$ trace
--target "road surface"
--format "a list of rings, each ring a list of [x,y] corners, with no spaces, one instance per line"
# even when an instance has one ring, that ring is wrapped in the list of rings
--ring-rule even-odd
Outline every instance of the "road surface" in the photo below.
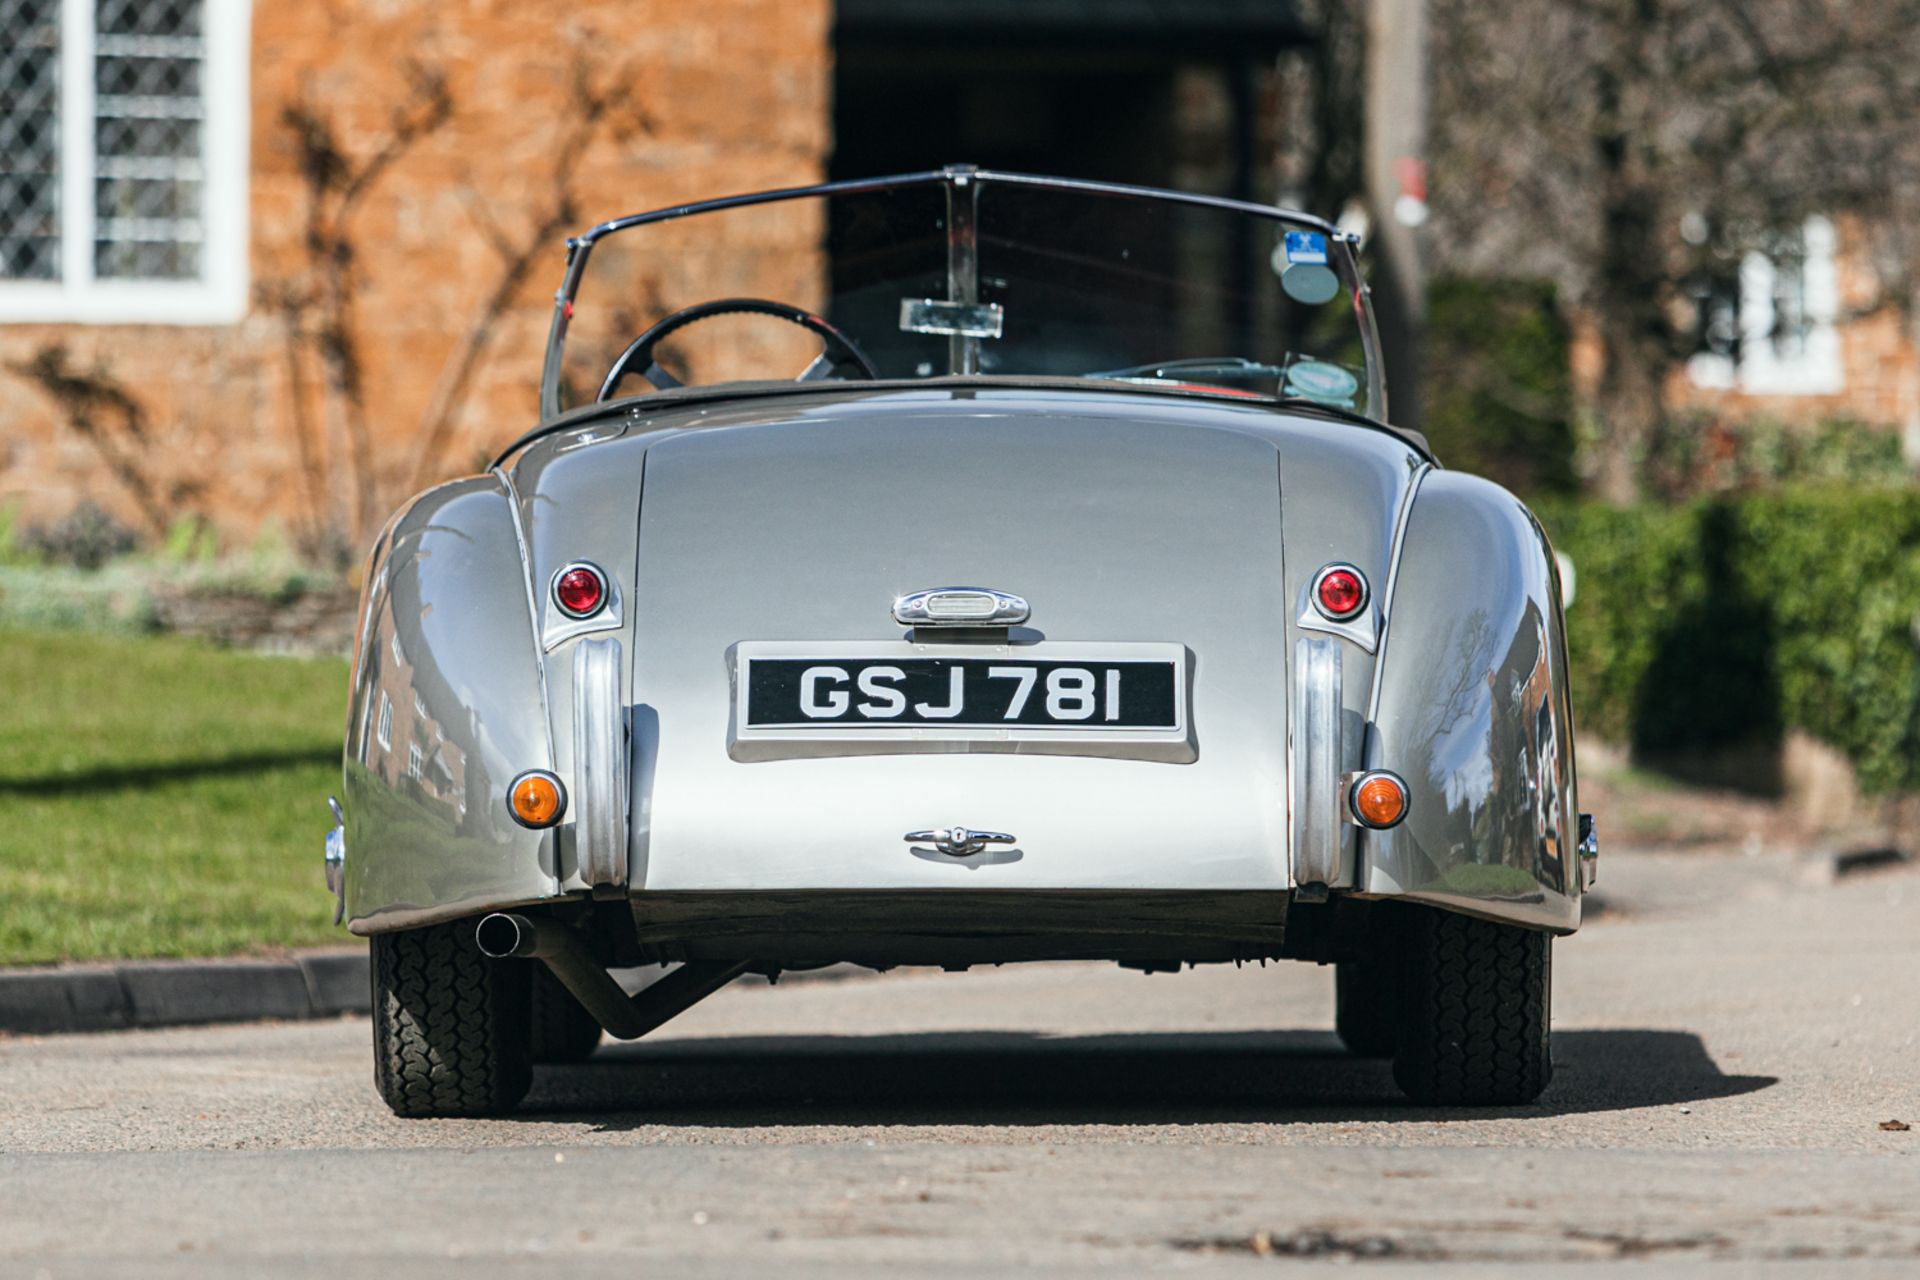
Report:
[[[1606,1260],[1792,1276],[1920,1273],[1920,870],[1883,871],[1826,882],[1786,855],[1691,853],[1611,857],[1598,918],[1556,949],[1556,1081],[1536,1107],[1481,1114],[1420,1110],[1398,1100],[1385,1064],[1344,1058],[1331,1035],[1331,971],[1295,964],[1148,976],[1099,965],[1035,966],[731,987],[641,1044],[608,1044],[585,1066],[541,1068],[523,1114],[494,1121],[397,1121],[373,1095],[365,1020],[0,1040],[0,1275],[215,1275],[471,1274],[640,1276],[965,1276],[1036,1267],[1055,1273],[1316,1271],[1420,1262],[1465,1276],[1496,1262],[1583,1275]]]

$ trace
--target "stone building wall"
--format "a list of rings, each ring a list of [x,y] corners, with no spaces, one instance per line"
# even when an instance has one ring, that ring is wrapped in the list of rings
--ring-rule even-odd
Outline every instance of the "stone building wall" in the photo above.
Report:
[[[236,542],[272,526],[300,542],[356,556],[387,511],[422,483],[471,470],[535,419],[540,358],[567,233],[609,216],[721,193],[821,180],[830,144],[830,0],[461,0],[338,0],[254,6],[251,63],[250,310],[229,327],[0,324],[0,504],[25,521],[53,519],[88,499],[152,534],[168,519],[201,514]],[[327,149],[301,145],[322,130],[349,176],[415,126],[418,130],[341,219],[341,170],[326,174]],[[79,413],[19,369],[36,362],[93,388],[123,388],[138,414],[134,420],[110,397]],[[484,331],[464,395],[452,396],[452,363]],[[432,420],[445,417],[438,441],[423,439]],[[498,292],[506,303],[490,317],[486,301]]]

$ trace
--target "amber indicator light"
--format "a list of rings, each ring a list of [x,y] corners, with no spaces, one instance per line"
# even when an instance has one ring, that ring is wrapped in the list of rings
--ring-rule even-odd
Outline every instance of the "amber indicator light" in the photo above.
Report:
[[[555,776],[541,769],[522,773],[511,785],[509,795],[510,808],[516,821],[529,828],[547,828],[558,822],[564,813],[566,802],[565,790]]]
[[[1407,808],[1407,793],[1404,783],[1391,774],[1377,773],[1363,777],[1354,787],[1351,797],[1351,805],[1356,818],[1368,827],[1385,828],[1397,824],[1405,815]]]

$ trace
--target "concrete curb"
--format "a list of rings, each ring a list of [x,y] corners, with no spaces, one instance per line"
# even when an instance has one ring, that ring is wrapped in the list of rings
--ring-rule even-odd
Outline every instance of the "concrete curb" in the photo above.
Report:
[[[366,949],[314,951],[275,961],[231,960],[126,962],[122,964],[60,968],[0,970],[0,1034],[55,1034],[277,1019],[292,1020],[371,1014],[369,959]],[[808,983],[877,976],[870,970],[847,963],[781,974],[780,983]],[[656,969],[630,971],[656,977]]]
[[[154,961],[101,966],[0,971],[0,1034],[49,1034],[274,1019],[309,1019],[371,1012],[367,951],[356,949],[303,953],[281,960]]]

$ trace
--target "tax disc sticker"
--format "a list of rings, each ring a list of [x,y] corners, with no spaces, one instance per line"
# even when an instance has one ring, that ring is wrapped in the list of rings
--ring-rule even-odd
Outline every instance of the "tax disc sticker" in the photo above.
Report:
[[[1332,300],[1339,291],[1339,281],[1334,272],[1325,265],[1295,262],[1287,265],[1280,275],[1282,290],[1290,297],[1305,304],[1317,306]]]
[[[1284,257],[1288,264],[1326,265],[1328,261],[1325,235],[1320,233],[1303,231],[1286,231],[1284,235]]]
[[[1286,391],[1323,403],[1350,406],[1358,389],[1358,380],[1352,373],[1338,365],[1322,361],[1302,360],[1289,365],[1286,371]]]

